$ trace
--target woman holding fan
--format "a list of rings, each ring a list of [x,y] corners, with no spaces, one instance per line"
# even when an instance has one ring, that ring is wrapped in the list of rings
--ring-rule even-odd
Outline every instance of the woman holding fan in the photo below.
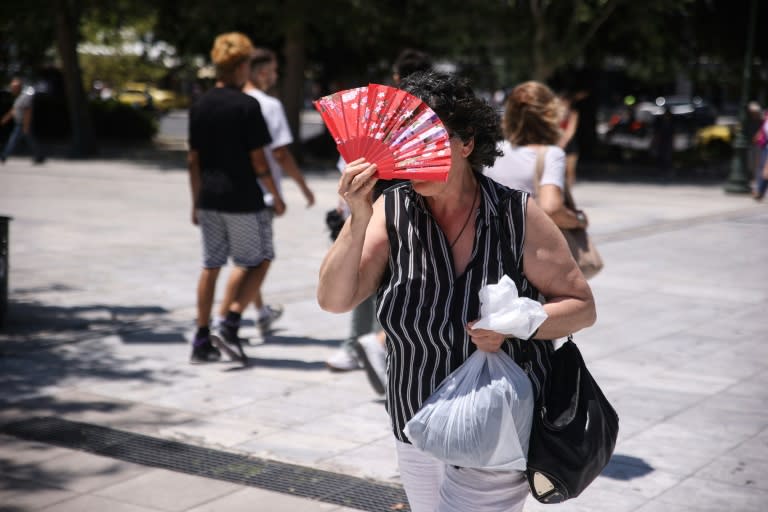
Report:
[[[372,205],[370,193],[377,180],[377,164],[360,159],[349,162],[337,186],[352,213],[321,265],[317,299],[324,310],[347,313],[372,293],[377,293],[377,316],[387,336],[387,378],[386,403],[396,442],[401,478],[413,511],[521,511],[529,490],[523,472],[452,467],[414,448],[403,432],[403,427],[446,376],[461,365],[475,349],[494,352],[502,349],[519,360],[524,346],[532,349],[534,357],[529,376],[537,394],[547,370],[546,353],[552,349],[550,339],[562,337],[592,324],[596,316],[591,290],[572,258],[563,237],[547,215],[523,192],[509,189],[481,175],[482,167],[494,164],[501,132],[496,111],[475,95],[468,82],[454,75],[426,71],[409,76],[400,87],[423,101],[437,114],[450,135],[450,167],[445,181],[412,180],[389,189]],[[516,279],[521,296],[536,297],[540,291],[547,299],[545,307],[548,317],[531,340],[510,339],[499,333],[472,328],[480,313],[478,291],[486,284],[495,284],[505,274]],[[504,261],[514,261],[517,269],[504,269]]]

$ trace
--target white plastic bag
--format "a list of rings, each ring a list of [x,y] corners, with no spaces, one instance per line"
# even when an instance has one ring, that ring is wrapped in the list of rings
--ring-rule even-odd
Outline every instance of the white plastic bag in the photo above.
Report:
[[[506,470],[525,470],[532,420],[534,399],[531,385],[526,373],[503,351],[492,353],[477,350],[457,369],[446,378],[406,425],[404,432],[413,445],[448,464],[461,467]]]
[[[544,321],[548,316],[540,303],[527,297],[519,297],[517,287],[513,280],[505,274],[497,285],[486,285],[480,290],[479,295],[481,306],[481,318],[472,327],[476,329],[485,329],[522,339],[528,339]]]

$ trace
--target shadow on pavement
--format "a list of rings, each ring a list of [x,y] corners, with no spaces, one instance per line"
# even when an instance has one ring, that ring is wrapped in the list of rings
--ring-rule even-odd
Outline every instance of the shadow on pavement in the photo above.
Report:
[[[14,290],[14,297],[22,297],[22,301],[17,299],[9,301],[6,320],[0,332],[0,354],[42,349],[52,345],[74,342],[114,333],[119,333],[138,330],[144,322],[151,321],[155,323],[170,312],[166,309],[155,305],[122,306],[99,304],[91,304],[72,306],[62,306],[36,301],[23,301],[23,295],[35,292],[26,290]],[[176,341],[183,341],[183,333],[174,333]]]
[[[260,358],[250,355],[255,351],[252,347],[249,351],[248,365],[233,367],[224,370],[228,372],[244,371],[252,369],[265,368],[293,370],[319,370],[328,371],[324,361],[307,361],[291,359]]]
[[[70,401],[58,399],[51,397],[40,397],[20,401],[13,404],[17,409],[23,409],[25,414],[29,416],[62,416],[87,412],[95,412],[109,414],[130,409],[130,404],[123,404],[105,400],[77,401]],[[1,396],[0,403],[3,403]]]
[[[96,304],[67,307],[32,301],[26,302],[12,301],[9,305],[8,318],[0,334],[0,404],[15,405],[27,415],[55,409],[59,414],[83,411],[114,412],[112,403],[89,400],[73,403],[45,398],[51,389],[69,386],[76,382],[85,390],[90,382],[95,386],[124,382],[137,386],[165,385],[173,378],[173,370],[164,374],[144,367],[144,356],[118,356],[114,350],[115,336],[139,330],[145,322],[155,324],[168,313],[164,308],[152,305],[127,307]],[[182,333],[171,333],[163,336],[183,341]]]
[[[265,337],[265,344],[280,344],[292,346],[314,346],[339,347],[343,340],[333,339],[322,339],[307,337],[294,337],[275,335],[276,330]]]
[[[19,464],[0,456],[0,471],[4,476],[0,481],[0,491],[7,493],[25,493],[50,490],[61,490],[69,480],[58,472],[45,470],[34,464]],[[0,505],[0,512],[23,512],[30,509],[14,506]]]
[[[94,468],[71,467],[66,469],[59,467],[55,469],[47,469],[36,462],[18,463],[4,457],[0,457],[0,474],[5,475],[0,481],[0,490],[5,494],[16,493],[20,494],[51,491],[73,492],[64,490],[71,486],[70,484],[84,478],[103,477],[111,475],[119,475],[125,472],[125,465],[117,461],[106,461],[102,467]],[[9,512],[31,510],[29,507],[19,508],[14,505],[0,505],[0,512]],[[53,449],[55,446],[47,446],[42,449]],[[11,497],[10,502],[15,501]]]
[[[122,342],[127,343],[174,344],[184,344],[188,343],[185,330],[174,326],[169,326],[165,327],[150,328],[127,332],[121,332],[120,337]]]
[[[655,469],[642,459],[636,457],[614,453],[608,465],[602,472],[602,476],[616,480],[626,481],[641,477],[653,472]]]
[[[138,382],[146,386],[164,384],[163,379],[155,377],[152,370],[124,368],[131,361],[119,360],[110,354],[108,347],[99,347],[99,350],[58,350],[54,348],[44,352],[8,354],[0,355],[0,403],[24,403],[24,413],[31,413],[37,410],[48,411],[53,407],[65,412],[76,412],[76,408],[99,411],[115,406],[110,402],[90,401],[84,405],[80,402],[70,404],[40,396],[48,393],[48,389],[58,386],[66,386],[70,381],[82,382],[82,379],[92,379],[95,387],[99,382],[110,382],[129,381]]]

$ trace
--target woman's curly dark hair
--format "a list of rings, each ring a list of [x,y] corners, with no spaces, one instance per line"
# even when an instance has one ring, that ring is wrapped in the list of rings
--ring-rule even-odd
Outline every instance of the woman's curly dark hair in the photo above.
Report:
[[[496,144],[503,138],[499,117],[494,108],[481,98],[477,97],[466,79],[454,74],[430,71],[412,73],[401,82],[400,88],[419,98],[432,108],[445,125],[449,132],[456,133],[464,142],[474,138],[474,148],[468,159],[473,170],[481,172],[483,167],[492,165],[497,157],[502,155]]]

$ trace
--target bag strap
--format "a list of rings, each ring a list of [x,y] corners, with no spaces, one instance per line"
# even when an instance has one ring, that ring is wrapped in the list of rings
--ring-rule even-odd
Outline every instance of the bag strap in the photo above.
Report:
[[[498,208],[500,211],[496,219],[502,245],[502,265],[505,273],[511,271],[513,280],[517,283],[522,283],[523,275],[512,257],[512,253],[509,249],[513,247],[509,230],[506,222],[509,215],[511,196],[509,193],[500,200]],[[523,361],[530,372],[530,366],[532,363],[531,352],[528,344],[533,340],[522,340],[520,346],[522,350]],[[567,335],[567,341],[573,342],[573,333]]]
[[[515,274],[511,276],[516,283],[522,283],[522,274],[512,256],[511,249],[513,245],[507,224],[509,213],[511,198],[511,194],[507,194],[501,200],[498,205],[499,213],[497,217],[497,224],[502,245],[502,265],[505,273],[510,272]]]
[[[539,194],[540,184],[543,174],[544,165],[545,161],[545,156],[547,152],[548,148],[545,146],[541,146],[539,145],[535,147],[536,159],[535,158],[534,176],[534,181],[533,186],[534,194],[534,198],[538,198]]]
[[[524,277],[513,258],[511,250],[513,246],[512,241],[508,227],[508,222],[511,198],[511,194],[506,194],[499,203],[498,208],[500,211],[496,218],[502,247],[502,265],[505,273],[510,273],[512,278],[519,287],[522,284]],[[523,340],[521,340],[522,361],[525,365],[524,369],[528,374],[532,360],[529,345]]]

